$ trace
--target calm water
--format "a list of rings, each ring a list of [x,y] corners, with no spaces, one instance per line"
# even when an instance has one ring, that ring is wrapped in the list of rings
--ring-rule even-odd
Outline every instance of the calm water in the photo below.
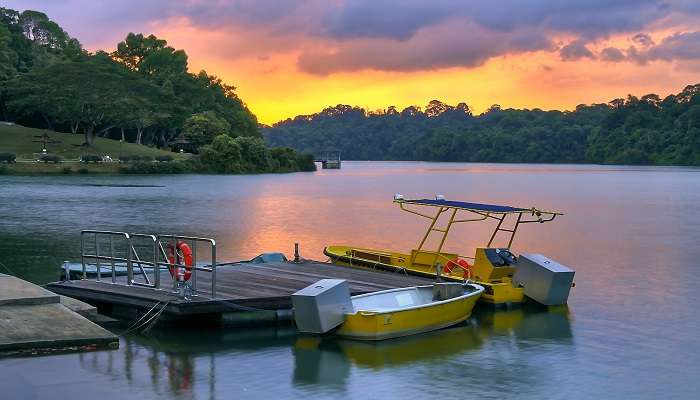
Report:
[[[300,336],[289,328],[176,333],[162,332],[122,337],[120,350],[57,356],[0,360],[1,398],[141,399],[162,398],[410,398],[421,396],[448,398],[695,398],[700,390],[700,353],[696,340],[700,327],[700,245],[700,169],[428,163],[344,163],[342,170],[281,175],[140,177],[132,176],[0,177],[0,268],[40,284],[56,279],[63,259],[78,259],[80,229],[102,229],[211,236],[218,240],[220,260],[246,259],[264,251],[282,251],[291,256],[294,241],[300,243],[303,257],[321,259],[324,245],[344,243],[401,250],[415,246],[426,222],[400,211],[391,201],[395,192],[411,197],[445,194],[446,198],[553,209],[567,214],[551,223],[525,225],[513,247],[518,252],[540,252],[576,269],[576,283],[567,309],[549,313],[531,309],[496,312],[480,312],[468,323],[439,332],[375,344]],[[447,248],[468,254],[486,239],[484,228],[463,226],[453,234]]]

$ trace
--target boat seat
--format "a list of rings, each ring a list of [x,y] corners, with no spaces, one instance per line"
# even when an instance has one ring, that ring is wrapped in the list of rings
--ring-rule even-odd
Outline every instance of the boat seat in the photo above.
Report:
[[[436,283],[433,287],[433,301],[439,301],[448,300],[453,298],[458,297],[464,294],[464,289],[461,283]]]
[[[352,300],[355,311],[373,311],[380,312],[399,308],[408,307],[424,304],[425,302],[416,287],[411,289],[387,293],[377,296],[371,296]]]

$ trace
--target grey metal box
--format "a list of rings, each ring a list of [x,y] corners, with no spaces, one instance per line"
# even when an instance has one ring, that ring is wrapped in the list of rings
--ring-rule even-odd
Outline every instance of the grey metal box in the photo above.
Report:
[[[302,332],[319,333],[325,333],[344,322],[344,313],[353,311],[349,286],[345,280],[337,279],[323,279],[298,291],[291,296],[294,310],[294,317],[298,330]]]
[[[523,286],[525,295],[530,298],[544,305],[561,305],[566,304],[573,281],[575,271],[541,254],[521,254],[518,258],[517,267],[513,279],[514,284]]]

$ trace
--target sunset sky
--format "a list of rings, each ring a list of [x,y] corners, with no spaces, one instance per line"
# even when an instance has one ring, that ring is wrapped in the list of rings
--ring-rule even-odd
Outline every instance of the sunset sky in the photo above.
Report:
[[[373,110],[393,105],[401,108],[411,105],[423,106],[434,98],[453,104],[464,101],[478,114],[493,104],[516,108],[571,109],[582,103],[605,102],[629,93],[640,95],[652,92],[663,96],[680,91],[685,85],[700,83],[700,0],[582,0],[552,1],[538,0],[470,1],[448,0],[417,1],[381,0],[239,0],[128,0],[112,1],[90,0],[2,0],[0,5],[18,10],[31,9],[45,12],[89,50],[111,50],[130,32],[151,33],[188,52],[190,71],[205,69],[237,87],[240,96],[263,123],[270,124],[293,115],[314,113],[329,105],[350,104]]]

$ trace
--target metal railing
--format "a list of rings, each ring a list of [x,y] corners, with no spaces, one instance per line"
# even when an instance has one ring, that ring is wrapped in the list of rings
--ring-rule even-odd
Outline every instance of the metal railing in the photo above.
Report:
[[[216,297],[216,268],[217,264],[216,257],[216,241],[210,238],[170,235],[159,235],[157,241],[158,246],[162,255],[167,262],[159,262],[158,265],[166,265],[170,268],[186,268],[186,265],[180,263],[178,251],[173,250],[177,247],[177,243],[183,241],[191,246],[192,253],[192,274],[191,279],[192,291],[196,296],[197,290],[197,271],[205,271],[211,273],[211,294],[212,298]],[[197,243],[209,243],[211,250],[211,264],[202,266],[197,264]],[[172,254],[174,262],[169,262],[169,256],[163,246],[164,241],[173,249]],[[174,285],[177,283],[176,279],[173,279]]]
[[[148,287],[155,289],[161,289],[161,267],[165,266],[167,270],[172,271],[181,268],[191,269],[192,275],[189,283],[192,294],[197,296],[197,271],[203,271],[211,273],[211,297],[216,298],[216,240],[209,238],[172,235],[155,235],[136,233],[130,234],[125,232],[90,230],[82,230],[81,235],[81,251],[82,279],[87,279],[87,266],[92,261],[96,268],[96,281],[102,281],[102,274],[103,264],[108,266],[112,284],[125,284],[117,280],[117,263],[125,265],[127,274],[126,285]],[[208,243],[211,251],[210,265],[198,265],[197,258],[198,243]],[[185,265],[186,261],[181,260],[177,250],[178,244],[184,242],[190,246],[192,253],[192,265]],[[137,250],[145,248],[151,253],[150,260],[142,258]],[[140,274],[143,278],[143,282],[136,281],[134,274],[134,265],[139,268]],[[177,289],[178,279],[171,273],[173,288]],[[152,268],[152,281],[144,266]],[[109,254],[104,254],[103,250],[106,245],[109,249]],[[66,279],[70,281],[70,273],[66,270]],[[92,244],[92,253],[89,245]]]
[[[132,271],[133,267],[131,262],[133,257],[131,251],[132,249],[130,235],[125,232],[86,230],[81,231],[81,251],[82,279],[87,279],[86,266],[86,258],[94,260],[96,267],[96,281],[102,281],[102,274],[101,261],[108,261],[111,265],[111,272],[112,282],[116,284],[116,261],[125,262],[128,271]],[[124,257],[116,257],[114,241],[115,237],[119,239],[125,239],[126,253]],[[105,237],[109,238],[110,256],[100,254],[100,237]],[[93,235],[94,243],[93,254],[86,252],[86,236]],[[68,271],[66,277],[70,281],[70,274]]]

